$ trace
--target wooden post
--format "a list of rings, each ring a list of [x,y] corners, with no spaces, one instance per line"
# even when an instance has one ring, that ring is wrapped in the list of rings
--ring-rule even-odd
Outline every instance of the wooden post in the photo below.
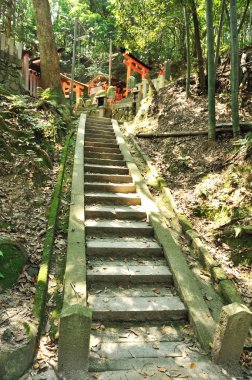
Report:
[[[128,80],[131,75],[132,71],[131,65],[131,61],[129,61],[129,64],[127,66],[127,76],[126,83],[128,83]]]
[[[165,80],[169,81],[170,80],[171,68],[171,62],[169,61],[165,61],[164,64],[164,74]]]
[[[30,53],[27,51],[26,50],[23,54],[22,65],[22,70],[25,84],[25,88],[28,92],[29,90],[29,82],[30,78],[29,61]]]
[[[15,42],[13,38],[10,38],[9,43],[9,53],[12,57],[15,53]]]
[[[76,47],[76,42],[77,30],[78,24],[78,20],[76,17],[75,21],[74,32],[73,52],[72,59],[72,63],[71,80],[71,90],[70,103],[71,107],[73,106],[74,88],[74,81],[75,65]]]
[[[109,83],[108,83],[110,87],[111,85],[112,69],[112,39],[110,39],[109,57]]]

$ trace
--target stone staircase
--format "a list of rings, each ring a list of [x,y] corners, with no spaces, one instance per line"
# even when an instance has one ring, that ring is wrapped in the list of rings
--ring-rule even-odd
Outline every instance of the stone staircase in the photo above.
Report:
[[[110,119],[89,117],[86,121],[85,132],[85,148],[84,152],[85,162],[85,230],[86,236],[88,304],[93,309],[93,318],[89,364],[89,371],[96,374],[96,379],[137,379],[144,378],[167,379],[168,374],[175,377],[184,373],[187,378],[200,378],[202,372],[213,371],[211,363],[205,360],[192,371],[189,377],[188,370],[198,354],[189,349],[185,336],[187,328],[187,311],[173,285],[173,278],[164,256],[162,249],[155,237],[153,227],[149,224],[146,211],[141,204],[141,199],[137,192],[117,142]],[[219,374],[218,377],[201,377],[206,378],[223,378]]]

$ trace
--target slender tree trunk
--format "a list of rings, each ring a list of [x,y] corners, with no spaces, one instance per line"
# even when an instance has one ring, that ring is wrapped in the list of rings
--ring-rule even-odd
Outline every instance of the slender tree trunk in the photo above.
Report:
[[[239,34],[242,28],[246,18],[246,13],[247,15],[248,8],[250,4],[250,0],[247,0],[243,14],[240,22],[238,30],[238,34]]]
[[[199,26],[197,11],[196,7],[195,2],[194,0],[191,0],[191,5],[193,20],[194,25],[195,41],[195,45],[197,53],[198,62],[199,78],[200,89],[204,92],[205,90],[205,80],[204,65],[204,61],[202,52],[201,41]]]
[[[221,14],[219,23],[217,39],[216,46],[215,63],[215,71],[217,71],[219,57],[219,53],[221,37],[223,26],[224,18],[225,4],[225,0],[222,0],[221,9]]]
[[[239,63],[238,40],[237,17],[237,13],[236,0],[230,0],[230,18],[231,40],[231,86],[232,98],[231,102],[232,110],[232,117],[233,135],[238,136],[240,132],[239,121],[239,105],[238,101],[239,87]]]
[[[252,5],[250,5],[250,10],[249,25],[249,41],[251,41],[252,39]]]
[[[60,69],[59,62],[52,25],[51,19],[50,8],[48,0],[33,0],[33,5],[34,9],[37,28],[37,34],[39,42],[40,55],[41,77],[41,84],[43,88],[52,88],[62,94],[60,79]]]
[[[11,29],[12,31],[11,25],[13,2],[12,0],[8,0],[7,3],[7,7],[6,24],[6,41],[8,45],[11,35]]]
[[[4,23],[3,18],[4,14],[3,7],[4,9],[3,4],[4,0],[0,0],[0,21],[1,19],[0,23],[1,27],[1,31],[5,30],[4,29]]]
[[[185,5],[184,10],[185,23],[186,39],[186,50],[187,66],[186,85],[186,98],[188,99],[190,96],[190,80],[191,66],[190,47],[190,24],[189,13],[187,8]]]
[[[206,0],[206,10],[207,32],[207,42],[208,64],[208,138],[211,140],[215,140],[216,134],[216,128],[215,107],[215,73],[216,75],[214,60],[214,40],[213,17],[213,0]]]
[[[227,5],[227,0],[224,0],[225,11],[228,24],[230,27],[230,16],[229,11]]]

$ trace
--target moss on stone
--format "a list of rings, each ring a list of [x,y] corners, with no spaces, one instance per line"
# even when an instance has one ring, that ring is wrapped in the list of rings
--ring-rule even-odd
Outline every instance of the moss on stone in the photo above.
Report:
[[[182,227],[183,232],[186,232],[188,230],[192,230],[193,228],[193,227],[190,222],[186,217],[185,215],[178,213],[177,216]]]
[[[48,273],[53,245],[59,205],[63,178],[65,166],[66,161],[68,152],[68,147],[71,140],[72,132],[67,138],[62,153],[58,175],[57,180],[54,191],[52,197],[52,201],[48,213],[48,225],[44,243],[44,247],[38,279],[35,296],[34,302],[34,306],[33,310],[35,317],[38,321],[39,325],[39,331],[40,331],[42,323],[43,314],[47,291],[48,283]]]
[[[225,279],[227,280],[222,280],[219,285],[222,293],[223,297],[227,303],[235,303],[233,302],[243,303],[242,298],[240,294],[235,287],[231,280]]]
[[[17,246],[10,243],[8,245],[7,243],[3,244],[0,243],[0,254],[1,252],[0,259],[0,292],[6,289],[11,287],[17,280],[22,271],[24,265],[26,261],[26,258],[22,251]]]

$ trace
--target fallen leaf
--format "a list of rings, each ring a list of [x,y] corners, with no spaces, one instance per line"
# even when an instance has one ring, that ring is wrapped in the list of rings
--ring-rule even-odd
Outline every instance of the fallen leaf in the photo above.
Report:
[[[196,365],[193,361],[190,365],[191,370],[192,369],[196,368]]]
[[[153,288],[152,291],[157,294],[160,294],[160,290],[157,288]]]
[[[165,373],[167,370],[166,368],[162,367],[157,367],[159,372]]]
[[[34,369],[38,369],[40,366],[38,362],[36,362],[33,366]]]

